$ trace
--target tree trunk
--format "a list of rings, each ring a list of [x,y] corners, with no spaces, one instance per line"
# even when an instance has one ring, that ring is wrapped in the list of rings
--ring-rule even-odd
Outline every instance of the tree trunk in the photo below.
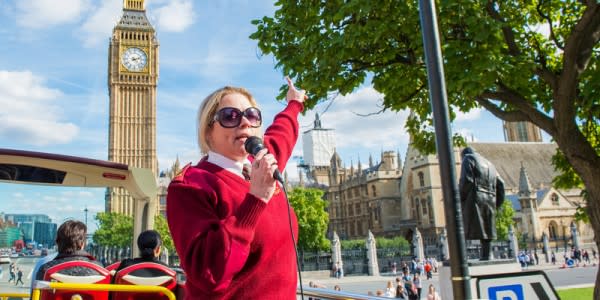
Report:
[[[580,177],[584,183],[588,199],[587,203],[589,219],[594,233],[594,239],[597,249],[600,249],[600,159],[588,142],[582,144],[582,139],[578,139],[578,133],[573,133],[568,141],[562,140],[562,144],[557,140],[558,145],[571,165]],[[600,299],[600,269],[598,269],[594,290],[594,299]]]
[[[595,184],[586,182],[586,187],[588,194],[588,212],[590,220],[594,233],[594,238],[597,248],[600,249],[599,236],[600,238],[600,184],[598,178],[600,178],[600,166],[597,166],[595,177],[595,181],[593,176],[591,181],[594,180]],[[600,268],[598,268],[594,290],[594,299],[600,299]]]

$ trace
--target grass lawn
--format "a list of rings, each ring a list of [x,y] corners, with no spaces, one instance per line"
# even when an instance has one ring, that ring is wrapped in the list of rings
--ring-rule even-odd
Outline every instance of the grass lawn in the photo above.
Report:
[[[593,299],[593,293],[594,287],[589,287],[591,288],[578,288],[559,290],[557,292],[560,298],[560,299],[565,300]]]

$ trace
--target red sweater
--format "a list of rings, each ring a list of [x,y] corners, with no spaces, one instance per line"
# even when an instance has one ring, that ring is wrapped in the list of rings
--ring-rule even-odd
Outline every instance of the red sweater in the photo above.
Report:
[[[167,219],[181,265],[186,274],[186,299],[296,299],[297,271],[294,244],[291,239],[286,198],[279,186],[268,204],[248,193],[250,184],[241,177],[203,159],[195,166],[186,168],[181,174],[173,179],[168,189],[167,204]],[[280,171],[284,170],[298,137],[298,115],[303,109],[303,104],[292,100],[283,111],[276,115],[273,124],[265,131],[264,144],[277,160]],[[297,239],[298,233],[296,216],[292,209],[293,236]]]

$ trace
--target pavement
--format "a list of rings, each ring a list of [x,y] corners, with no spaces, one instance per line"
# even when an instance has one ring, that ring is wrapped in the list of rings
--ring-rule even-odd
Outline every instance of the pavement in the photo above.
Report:
[[[336,285],[340,286],[342,291],[360,294],[366,294],[368,291],[385,290],[387,282],[391,280],[395,283],[395,278],[402,275],[400,274],[383,273],[377,276],[359,275],[351,275],[338,279],[334,277],[330,277],[330,271],[316,271],[314,272],[302,272],[302,279],[303,286],[308,287],[311,281],[325,288],[332,289]],[[576,271],[586,271],[586,276],[576,275],[579,279],[577,283],[569,282],[559,284],[555,289],[563,289],[587,287],[593,287],[595,282],[595,276],[598,270],[598,264],[590,264],[586,265],[580,264],[580,266],[572,268],[563,268],[563,265],[558,263],[554,265],[550,263],[543,262],[537,265],[530,266],[526,269],[522,268],[523,271],[528,271],[541,270],[547,273],[559,273],[558,277],[564,277],[564,275],[560,270],[568,270],[579,269]],[[441,291],[440,286],[439,273],[433,273],[433,278],[429,280],[422,276],[423,288],[424,292],[430,284],[434,285],[437,291]],[[550,276],[552,281],[555,276]]]

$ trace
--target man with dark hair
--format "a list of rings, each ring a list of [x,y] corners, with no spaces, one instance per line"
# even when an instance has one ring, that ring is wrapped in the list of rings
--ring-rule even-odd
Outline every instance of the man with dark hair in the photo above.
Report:
[[[474,240],[479,239],[481,242],[481,256],[480,260],[490,260],[491,241],[496,239],[496,227],[495,220],[496,210],[500,207],[504,200],[504,183],[493,164],[483,157],[475,152],[472,148],[466,147],[462,152],[461,174],[459,182],[460,195],[462,206],[464,228],[466,240]]]
[[[94,259],[95,258],[84,250],[86,243],[86,238],[87,228],[85,224],[79,221],[70,220],[65,222],[58,228],[57,233],[56,242],[58,249],[58,255],[52,260],[42,265],[36,274],[36,280],[42,280],[46,271],[53,266],[69,261],[87,261],[102,266],[102,264]],[[94,275],[99,275],[96,271],[87,268],[79,267],[73,267],[60,272],[67,275],[81,276]]]

